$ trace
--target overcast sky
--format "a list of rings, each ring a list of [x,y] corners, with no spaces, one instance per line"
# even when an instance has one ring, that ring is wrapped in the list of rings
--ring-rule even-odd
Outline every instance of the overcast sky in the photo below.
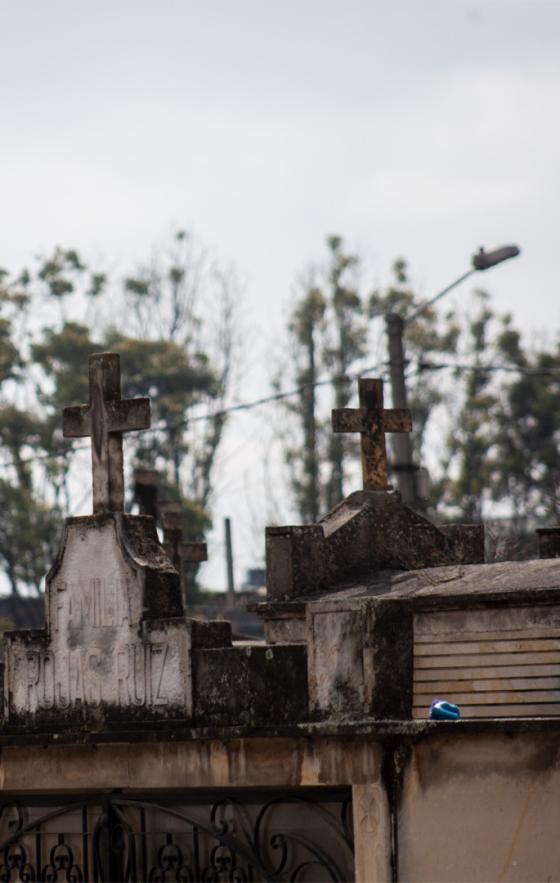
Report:
[[[158,1],[128,0],[0,0],[0,265],[15,270],[55,244],[71,246],[124,272],[176,223],[193,230],[226,261],[234,261],[247,283],[246,303],[258,336],[248,343],[259,359],[279,331],[292,280],[308,262],[322,258],[324,235],[336,231],[365,256],[373,282],[385,280],[395,255],[407,256],[416,288],[428,297],[461,273],[476,246],[518,242],[523,256],[483,276],[498,308],[511,309],[529,333],[555,333],[560,321],[560,299],[556,290],[559,217],[560,137],[560,4],[554,0],[444,0],[440,2],[353,0]],[[245,511],[259,502],[246,496],[247,472],[234,451],[245,450],[244,436],[258,437],[258,424],[249,417],[234,430],[229,445],[229,470],[217,508],[219,518],[235,509],[241,569],[254,559],[251,535],[258,517]],[[246,383],[251,396],[269,391],[266,373],[258,370]],[[222,562],[215,566],[215,581],[221,581]]]

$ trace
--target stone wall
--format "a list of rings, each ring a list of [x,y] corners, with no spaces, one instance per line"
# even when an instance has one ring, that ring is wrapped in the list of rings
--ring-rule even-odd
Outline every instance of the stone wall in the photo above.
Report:
[[[553,721],[438,724],[413,722],[396,727],[379,725],[377,731],[279,736],[205,738],[203,733],[171,740],[163,734],[158,741],[76,743],[56,744],[2,745],[0,756],[0,777],[3,794],[18,795],[24,803],[27,795],[42,793],[64,796],[117,790],[121,797],[185,791],[185,799],[195,799],[197,789],[214,789],[226,796],[230,788],[296,789],[310,787],[351,787],[357,882],[416,881],[548,881],[558,879],[560,856],[556,807],[560,798],[560,727]]]
[[[560,859],[560,840],[558,833],[560,794],[560,733],[540,733],[496,736],[480,735],[468,738],[453,736],[434,737],[413,746],[404,772],[398,808],[398,879],[408,883],[466,881],[548,881],[559,879]]]

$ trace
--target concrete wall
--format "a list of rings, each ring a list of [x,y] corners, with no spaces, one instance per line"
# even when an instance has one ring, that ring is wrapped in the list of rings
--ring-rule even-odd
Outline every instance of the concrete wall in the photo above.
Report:
[[[527,733],[512,735],[480,735],[469,737],[431,737],[415,745],[404,775],[403,788],[398,811],[398,880],[410,882],[415,881],[470,881],[560,881],[560,733]]]
[[[6,746],[0,749],[0,787],[2,791],[25,793],[37,791],[66,793],[110,788],[131,790],[237,787],[267,787],[328,786],[379,783],[381,774],[382,756],[381,747],[370,741],[339,738],[298,739],[294,738],[253,738],[243,739],[168,742],[116,743],[88,745]]]
[[[34,792],[66,794],[121,789],[126,793],[165,789],[229,788],[233,787],[296,788],[300,786],[352,786],[356,878],[359,883],[466,881],[560,881],[560,731],[552,729],[529,732],[498,732],[470,732],[461,725],[429,730],[410,725],[377,735],[239,738],[149,742],[128,742],[87,745],[6,745],[0,749],[0,792],[24,795]]]
[[[169,742],[115,743],[91,745],[5,746],[0,749],[0,792],[18,794],[25,803],[25,796],[37,792],[65,795],[119,789],[133,796],[135,792],[204,788],[258,787],[283,789],[310,786],[352,785],[356,864],[356,880],[369,883],[390,880],[390,822],[387,797],[382,782],[383,751],[381,745],[368,739],[315,737],[311,738],[262,738]]]

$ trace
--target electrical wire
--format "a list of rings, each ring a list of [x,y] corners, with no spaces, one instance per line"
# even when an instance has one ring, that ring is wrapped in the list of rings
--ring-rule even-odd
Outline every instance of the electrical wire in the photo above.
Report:
[[[209,414],[195,416],[181,422],[178,427],[189,425],[190,423],[212,419],[238,411],[247,410],[266,404],[299,395],[309,389],[330,385],[336,385],[349,382],[358,379],[368,373],[379,371],[379,366],[366,368],[359,372],[332,378],[328,378],[299,386],[288,391],[280,392],[249,402],[237,404]],[[158,427],[154,427],[151,431],[157,431]]]
[[[365,368],[358,372],[331,378],[326,378],[299,386],[287,391],[271,394],[252,401],[240,403],[209,413],[192,416],[177,423],[151,427],[143,433],[154,433],[172,429],[181,429],[197,422],[213,420],[234,413],[248,410],[298,395],[310,389],[331,385],[333,386],[349,382],[358,379],[366,374],[375,372],[385,374],[378,366]],[[88,449],[89,444],[75,444],[70,445],[59,451],[35,455],[15,461],[0,463],[0,469],[7,468],[16,465],[49,460],[64,457],[77,451]]]
[[[326,386],[333,386],[358,379],[366,374],[375,372],[386,376],[386,371],[377,366],[365,368],[358,372],[333,378],[326,378],[299,386],[290,390],[274,393],[248,402],[244,402],[229,406],[210,413],[192,416],[178,423],[151,427],[143,432],[154,433],[172,429],[181,429],[198,422],[213,420],[232,414],[253,409],[274,402],[297,396],[310,389]],[[532,368],[524,368],[517,366],[486,364],[436,363],[420,362],[413,371],[408,372],[407,376],[419,375],[426,371],[452,370],[460,372],[473,371],[484,373],[500,371],[530,376],[560,377],[560,369]],[[50,460],[65,457],[76,452],[89,449],[88,443],[71,445],[59,451],[35,455],[15,461],[0,462],[0,469],[9,468],[16,465]]]
[[[508,373],[514,373],[526,376],[539,376],[560,377],[560,369],[534,368],[523,368],[519,366],[515,366],[488,364],[439,363],[432,363],[420,362],[413,373],[420,374],[426,371],[435,371],[445,369],[454,370],[460,372],[496,372],[500,371]]]

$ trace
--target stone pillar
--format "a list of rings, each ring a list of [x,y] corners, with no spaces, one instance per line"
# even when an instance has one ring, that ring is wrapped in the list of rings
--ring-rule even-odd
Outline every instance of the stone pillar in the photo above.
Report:
[[[385,789],[380,782],[354,785],[352,789],[353,819],[355,852],[355,883],[391,883],[392,878],[391,859],[391,824],[389,804]]]

